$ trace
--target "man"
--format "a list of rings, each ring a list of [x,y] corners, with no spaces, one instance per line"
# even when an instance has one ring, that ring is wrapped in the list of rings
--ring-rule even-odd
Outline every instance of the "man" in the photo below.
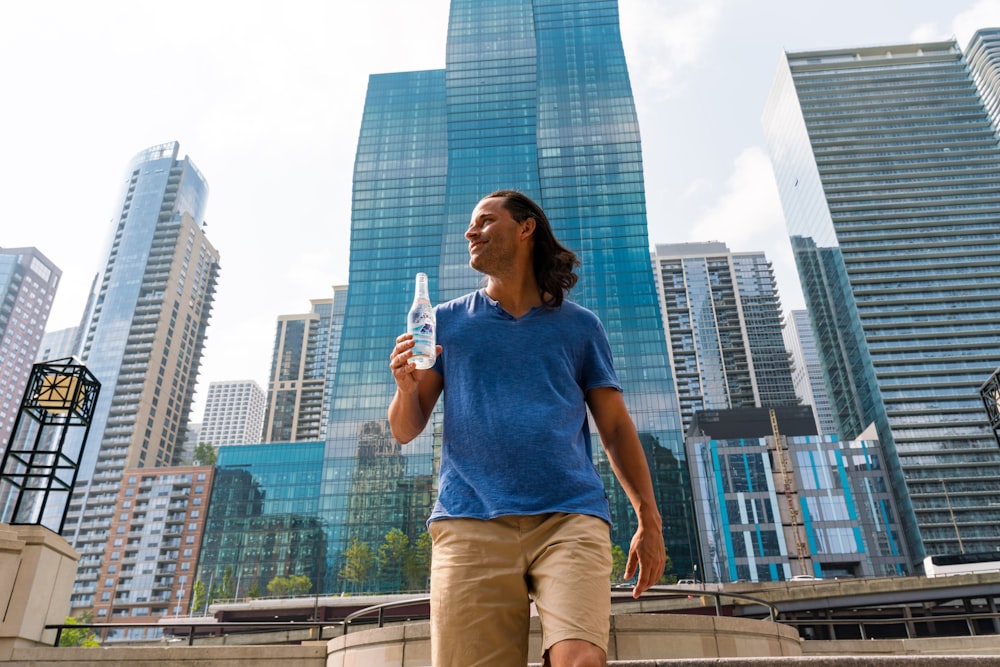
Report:
[[[444,422],[438,499],[428,523],[433,542],[431,577],[431,642],[434,667],[524,666],[528,658],[529,600],[534,600],[542,627],[543,660],[545,665],[605,665],[609,630],[611,553],[608,502],[590,453],[589,408],[612,466],[639,519],[629,550],[625,578],[638,574],[634,598],[660,579],[666,562],[662,526],[641,444],[621,393],[604,327],[593,313],[563,298],[576,282],[577,257],[556,240],[542,208],[520,192],[502,189],[483,198],[474,209],[468,231],[470,266],[486,276],[485,288],[436,307],[438,358],[433,368],[419,371],[410,363],[412,335],[398,336],[389,364],[398,388],[387,413],[394,437],[406,444],[422,432],[442,391],[444,395]]]

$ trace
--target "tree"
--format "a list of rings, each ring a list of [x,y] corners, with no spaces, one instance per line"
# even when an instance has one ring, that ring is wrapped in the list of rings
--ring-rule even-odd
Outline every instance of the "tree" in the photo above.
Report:
[[[207,600],[207,588],[204,582],[199,577],[196,581],[193,587],[191,613],[193,614],[204,610]]]
[[[619,544],[612,545],[612,568],[610,578],[612,583],[622,583],[627,563],[625,552]]]
[[[276,576],[268,583],[266,587],[269,593],[273,596],[281,597],[301,595],[308,593],[312,590],[313,585],[309,577],[304,575],[290,575],[286,577]]]
[[[101,646],[95,634],[91,628],[65,628],[60,632],[59,645],[65,647],[94,647]],[[91,612],[87,611],[82,613],[80,618],[69,616],[64,621],[65,625],[91,624],[93,620]]]
[[[370,547],[367,543],[361,542],[355,537],[343,554],[345,562],[339,573],[339,577],[342,581],[352,584],[352,591],[357,593],[368,580],[375,564],[375,560]]]
[[[409,552],[409,539],[399,528],[393,528],[385,535],[385,539],[378,551],[378,563],[380,577],[383,583],[388,583],[392,592],[399,592],[403,577],[403,573]]]
[[[666,585],[674,584],[679,580],[676,574],[672,572],[673,567],[672,560],[668,551],[665,555],[665,562],[664,573],[661,578],[657,583]]]
[[[211,466],[215,465],[217,461],[217,451],[210,443],[198,443],[195,447],[193,457],[196,464]]]
[[[250,588],[247,593],[247,597],[251,599],[255,599],[261,596],[259,583],[255,581]]]
[[[424,531],[418,537],[416,541],[410,548],[404,568],[404,578],[408,590],[412,591],[421,590],[428,590],[431,559],[432,541],[428,532]]]
[[[224,570],[221,582],[216,584],[211,592],[210,602],[217,600],[232,600],[235,596],[235,588],[232,576],[232,567],[227,565]]]

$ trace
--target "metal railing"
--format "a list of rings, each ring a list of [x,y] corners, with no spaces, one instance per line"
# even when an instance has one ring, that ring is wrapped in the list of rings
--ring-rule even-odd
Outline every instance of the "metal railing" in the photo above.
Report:
[[[185,622],[179,619],[155,623],[128,623],[50,624],[45,628],[57,630],[54,646],[58,646],[64,629],[88,629],[98,631],[105,639],[109,630],[126,630],[142,628],[157,628],[164,631],[164,637],[176,638],[183,635],[176,630],[187,630],[187,645],[193,645],[196,635],[207,636],[221,636],[227,634],[226,630],[238,632],[263,631],[316,630],[311,639],[324,640],[324,629],[340,627],[341,635],[346,635],[352,625],[374,625],[378,628],[384,627],[388,616],[387,612],[397,608],[427,604],[427,610],[407,614],[398,621],[428,620],[430,596],[421,596],[372,605],[346,615],[343,620],[319,621],[217,621],[212,617],[200,617],[199,621]],[[663,586],[654,586],[647,592],[660,597],[679,598],[712,597],[716,617],[723,616],[724,598],[759,605],[766,611],[767,621],[776,622],[779,610],[769,601],[754,596],[700,588],[690,588]],[[624,604],[637,601],[630,598],[612,598],[612,604]],[[376,615],[375,623],[361,623],[364,618]],[[614,586],[614,590],[625,590],[631,587]],[[678,609],[678,613],[684,613],[684,609]]]

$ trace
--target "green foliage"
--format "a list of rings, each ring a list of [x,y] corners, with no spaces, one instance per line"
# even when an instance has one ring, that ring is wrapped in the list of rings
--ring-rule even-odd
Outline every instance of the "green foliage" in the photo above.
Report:
[[[403,574],[407,590],[411,591],[420,590],[429,590],[429,575],[430,571],[432,540],[427,531],[421,533],[408,552]]]
[[[614,544],[612,547],[612,568],[610,577],[611,583],[622,583],[626,567],[627,561],[625,553],[620,545]]]
[[[59,645],[65,647],[96,647],[100,646],[95,634],[91,628],[64,628],[60,634]],[[66,617],[64,624],[66,625],[91,624],[93,621],[91,612],[84,612],[79,618],[71,617]]]
[[[380,578],[384,584],[388,584],[389,590],[393,592],[398,592],[402,583],[404,568],[410,553],[409,544],[409,539],[399,528],[393,528],[385,535],[385,539],[378,551],[378,564]]]
[[[295,575],[294,574],[286,577],[276,576],[268,583],[266,587],[269,593],[273,596],[281,597],[301,595],[308,593],[312,590],[313,585],[309,577],[304,575]]]
[[[227,600],[235,598],[235,587],[232,575],[232,566],[226,566],[223,573],[222,581],[216,585],[215,590],[212,597],[213,601],[220,599]]]
[[[413,541],[399,528],[394,528],[384,535],[382,543],[374,553],[369,545],[355,538],[342,555],[344,564],[339,573],[339,577],[345,584],[343,593],[370,591],[415,591],[428,589],[431,559],[432,541],[429,533],[423,531]]]
[[[678,581],[678,576],[673,571],[673,567],[672,560],[668,551],[665,555],[665,562],[664,573],[658,583],[667,585],[674,584]]]
[[[258,583],[254,582],[250,588],[247,593],[247,597],[251,599],[255,599],[261,597],[260,587]]]
[[[192,607],[189,613],[194,614],[205,610],[207,599],[207,588],[204,582],[199,577],[196,581],[193,587],[192,602]]]
[[[215,465],[217,461],[217,451],[210,443],[198,443],[194,449],[193,457],[196,464],[211,466]]]
[[[375,568],[375,558],[369,545],[354,538],[343,554],[345,562],[339,573],[339,578],[352,586],[353,591],[361,590],[370,577],[372,572]]]

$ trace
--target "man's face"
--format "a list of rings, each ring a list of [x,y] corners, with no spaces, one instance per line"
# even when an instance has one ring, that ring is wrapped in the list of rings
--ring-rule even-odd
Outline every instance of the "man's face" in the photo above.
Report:
[[[482,199],[473,211],[469,227],[465,235],[469,243],[470,266],[476,270],[487,275],[493,275],[505,268],[510,268],[516,255],[524,245],[522,237],[523,225],[515,221],[504,207],[502,199],[498,197]]]

